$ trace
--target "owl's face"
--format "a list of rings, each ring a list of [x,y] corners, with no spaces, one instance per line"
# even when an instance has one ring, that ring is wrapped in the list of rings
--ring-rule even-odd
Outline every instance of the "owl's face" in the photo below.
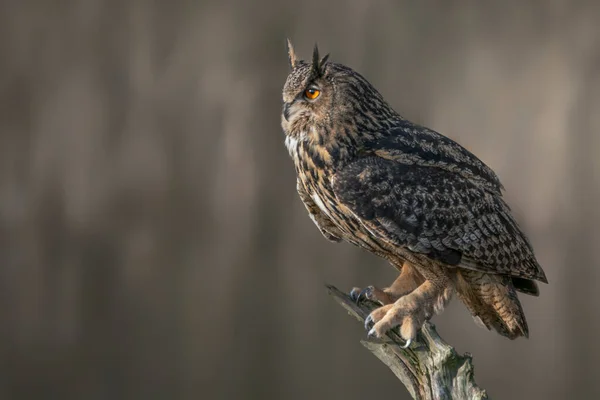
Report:
[[[307,134],[313,127],[321,126],[331,123],[332,113],[335,108],[336,92],[332,74],[332,64],[328,63],[323,66],[321,75],[314,72],[313,65],[302,61],[298,61],[289,75],[284,86],[283,93],[282,127],[286,135],[297,137]]]
[[[327,142],[333,135],[351,131],[358,140],[366,128],[377,129],[378,121],[387,119],[393,112],[387,105],[377,90],[362,76],[350,68],[338,63],[327,62],[328,55],[320,59],[316,46],[311,63],[297,59],[291,45],[288,41],[289,59],[291,70],[283,89],[283,108],[281,120],[284,133],[295,142],[307,139],[311,142]],[[362,129],[356,129],[359,124]]]

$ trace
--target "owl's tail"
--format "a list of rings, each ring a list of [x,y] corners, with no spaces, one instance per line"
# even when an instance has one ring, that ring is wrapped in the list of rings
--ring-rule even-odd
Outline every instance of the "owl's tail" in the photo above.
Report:
[[[457,294],[471,312],[476,321],[481,323],[491,331],[492,328],[502,335],[512,339],[522,336],[528,337],[529,333],[526,319],[514,286],[510,277],[485,273],[473,270],[459,269],[457,273]]]

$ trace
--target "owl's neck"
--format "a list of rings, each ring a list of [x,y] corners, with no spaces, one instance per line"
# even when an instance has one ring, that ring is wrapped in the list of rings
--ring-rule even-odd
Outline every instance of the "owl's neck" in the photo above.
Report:
[[[316,172],[329,174],[346,165],[356,158],[358,148],[355,138],[330,131],[319,131],[312,129],[293,136],[287,136],[285,142],[287,148],[297,168],[306,172],[312,171]]]

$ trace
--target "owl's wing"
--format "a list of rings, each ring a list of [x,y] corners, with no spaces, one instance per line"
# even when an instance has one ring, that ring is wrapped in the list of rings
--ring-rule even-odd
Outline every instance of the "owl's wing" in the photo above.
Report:
[[[330,241],[335,242],[340,242],[342,234],[340,233],[338,229],[329,218],[322,213],[319,207],[318,207],[307,193],[299,179],[297,181],[297,191],[308,212],[311,219],[319,229],[323,236]]]
[[[490,168],[472,153],[458,143],[447,137],[426,127],[414,123],[407,120],[401,120],[383,137],[372,140],[368,144],[368,148],[377,156],[407,164],[413,164],[443,169],[465,177],[491,193],[501,195],[503,187],[499,179],[491,168]]]
[[[530,245],[510,214],[508,207],[500,197],[482,188],[463,176],[440,168],[406,164],[373,156],[360,159],[337,172],[332,179],[332,185],[336,196],[373,235],[391,245],[425,255],[449,265],[547,282],[544,274],[537,262]]]

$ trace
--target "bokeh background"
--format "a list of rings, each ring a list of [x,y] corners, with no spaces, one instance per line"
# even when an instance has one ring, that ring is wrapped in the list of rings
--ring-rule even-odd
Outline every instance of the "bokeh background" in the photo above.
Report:
[[[434,320],[441,335],[460,350],[473,353],[478,383],[496,399],[600,399],[600,289],[600,157],[600,3],[593,1],[416,1],[161,1],[109,0],[49,1],[4,0],[0,4],[0,399],[361,399],[377,397],[408,399],[408,393],[390,371],[358,343],[365,337],[364,329],[329,298],[323,286],[327,281],[343,289],[391,282],[396,273],[386,263],[352,246],[327,242],[312,224],[295,192],[295,175],[280,132],[281,89],[288,71],[284,40],[291,36],[300,55],[308,58],[315,40],[335,61],[348,64],[364,74],[404,116],[458,140],[496,170],[507,189],[506,196],[522,226],[529,235],[551,284],[542,286],[540,298],[522,297],[532,338],[513,342],[477,327],[458,300]]]

